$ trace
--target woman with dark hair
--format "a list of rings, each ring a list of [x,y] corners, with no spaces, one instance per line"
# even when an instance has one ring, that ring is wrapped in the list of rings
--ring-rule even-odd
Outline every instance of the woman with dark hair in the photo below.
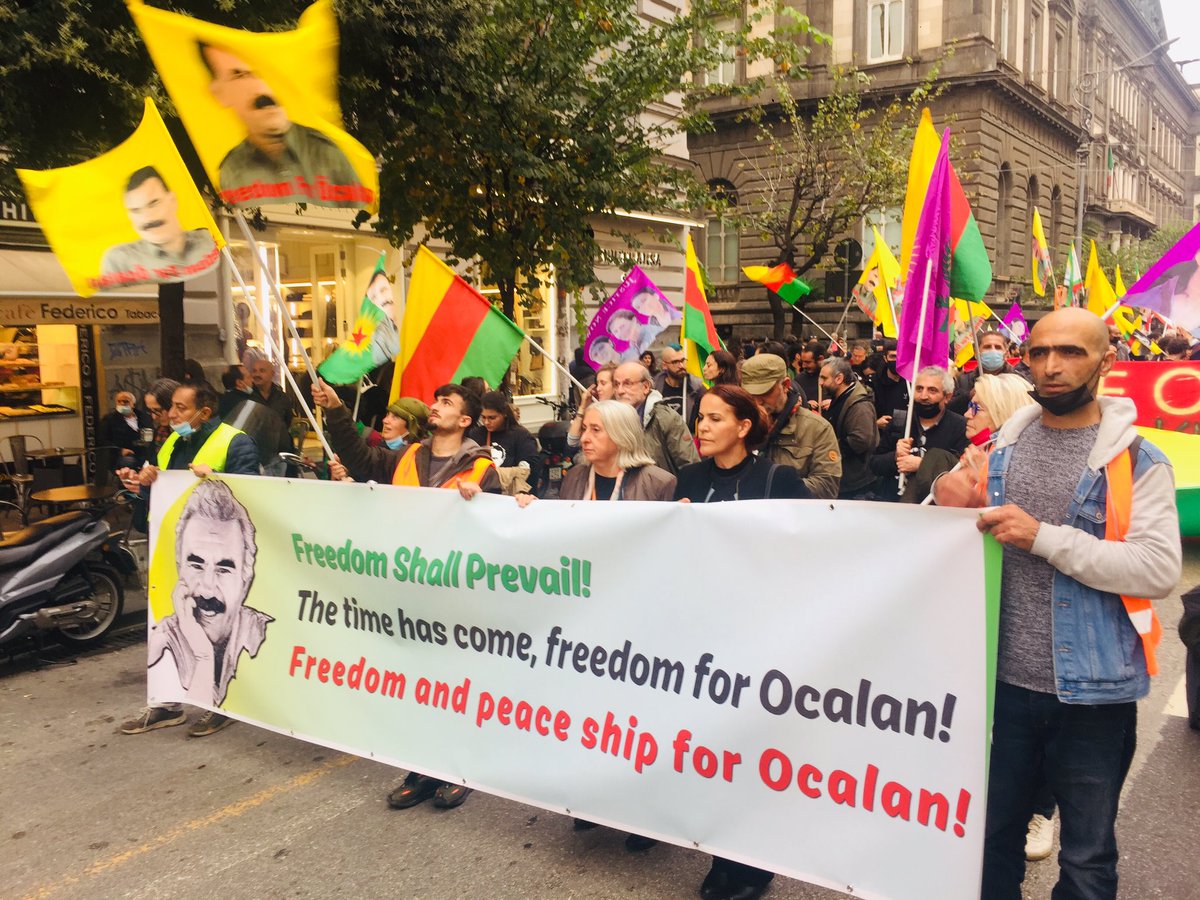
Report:
[[[806,499],[812,497],[795,468],[774,464],[765,456],[759,456],[752,452],[766,442],[771,427],[749,392],[736,385],[720,384],[710,389],[701,400],[696,432],[702,461],[684,467],[679,474],[675,496],[677,500],[702,503],[752,499]]]
[[[647,369],[653,375],[657,374],[658,370],[657,360],[652,350],[646,350],[640,355],[639,360]]]
[[[684,502],[703,503],[757,499],[803,499],[812,497],[795,468],[774,463],[768,457],[755,455],[753,450],[766,442],[770,429],[769,423],[750,394],[737,385],[716,384],[701,399],[697,431],[701,461],[684,467],[679,473],[675,499]],[[763,894],[773,877],[771,872],[715,856],[711,868],[700,887],[700,896],[706,900],[754,900]]]
[[[538,446],[536,440],[530,431],[518,423],[516,412],[502,392],[488,391],[482,394],[480,424],[468,429],[467,436],[482,446],[487,447],[498,470],[511,469],[519,467],[525,470],[528,485],[536,485],[540,462]],[[511,475],[508,479],[501,478],[506,485],[515,477]],[[504,493],[521,493],[518,489]]]
[[[722,349],[711,351],[702,368],[703,377],[713,385],[724,384],[740,385],[740,378],[736,360],[732,353]]]

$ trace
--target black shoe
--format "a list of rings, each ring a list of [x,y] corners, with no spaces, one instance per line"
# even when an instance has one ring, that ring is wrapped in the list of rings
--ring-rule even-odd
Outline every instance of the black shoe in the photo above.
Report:
[[[443,809],[452,809],[461,805],[473,790],[463,785],[458,785],[450,783],[440,783],[435,790],[433,801],[435,807]]]
[[[658,840],[646,837],[638,834],[631,833],[626,836],[624,843],[626,850],[632,852],[643,852],[653,847],[659,843]]]
[[[724,897],[729,889],[729,876],[727,871],[713,867],[707,874],[698,892],[703,900],[717,900]]]
[[[580,818],[575,818],[574,820],[573,829],[578,832],[586,831],[594,829],[598,827],[598,823],[591,822]]]
[[[394,809],[406,809],[417,805],[434,796],[441,782],[411,771],[403,783],[389,794],[387,798],[388,805]]]

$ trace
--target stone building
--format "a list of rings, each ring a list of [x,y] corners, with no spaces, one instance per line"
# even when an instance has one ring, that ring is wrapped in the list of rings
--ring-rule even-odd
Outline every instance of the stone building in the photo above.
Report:
[[[882,98],[910,91],[938,65],[947,89],[930,107],[938,129],[951,120],[958,142],[953,160],[969,195],[996,274],[989,298],[1031,300],[1029,235],[1033,208],[1039,209],[1056,270],[1060,273],[1083,211],[1083,232],[1114,249],[1146,236],[1158,226],[1193,223],[1198,218],[1197,135],[1200,131],[1200,102],[1164,49],[1168,39],[1157,0],[799,0],[791,4],[833,39],[829,44],[813,44],[809,61],[813,77],[794,86],[798,101],[809,108],[832,87],[832,68],[853,66],[871,75],[871,93]],[[771,322],[765,291],[741,274],[741,265],[774,263],[774,247],[710,218],[703,251],[709,275],[717,286],[713,316],[726,332],[761,333]],[[717,126],[713,133],[691,136],[690,155],[712,187],[741,204],[754,204],[760,185],[750,174],[761,145],[738,119],[736,102],[719,101],[712,108]],[[835,302],[811,304],[817,318],[835,322],[841,314],[842,278],[825,279],[834,261],[807,276]],[[895,251],[899,244],[899,207],[876,212],[873,217]],[[728,69],[708,77],[737,79],[750,75],[735,57]],[[851,237],[863,242],[864,257],[872,250],[871,228],[865,221]],[[854,313],[861,334],[866,321]]]

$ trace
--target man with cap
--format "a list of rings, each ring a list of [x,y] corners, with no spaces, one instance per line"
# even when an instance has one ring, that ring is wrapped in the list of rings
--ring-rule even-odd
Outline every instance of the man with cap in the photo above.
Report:
[[[427,436],[429,409],[420,399],[400,397],[388,407],[379,432],[370,432],[364,437],[362,426],[354,421],[349,410],[332,389],[313,388],[314,401],[325,409],[325,426],[336,454],[331,463],[331,472],[336,480],[348,479],[358,481],[389,480],[397,462],[408,446],[419,442]]]
[[[775,463],[795,468],[813,497],[824,499],[835,498],[838,494],[842,470],[842,461],[833,427],[817,414],[805,408],[801,393],[791,382],[784,359],[774,354],[760,353],[745,361],[741,369],[742,387],[754,397],[756,403],[772,422],[772,428],[762,451]]]

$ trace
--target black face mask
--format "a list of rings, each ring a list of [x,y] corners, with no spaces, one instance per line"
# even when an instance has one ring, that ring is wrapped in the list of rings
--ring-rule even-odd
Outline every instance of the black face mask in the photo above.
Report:
[[[1087,405],[1095,399],[1090,380],[1070,391],[1051,396],[1040,395],[1036,389],[1030,391],[1030,396],[1050,414],[1056,416],[1065,416]],[[1098,379],[1100,368],[1098,365],[1092,376]]]
[[[931,403],[914,401],[914,411],[920,419],[931,419],[936,417],[941,411],[941,405],[938,403]]]
[[[892,375],[897,375],[896,363],[895,361],[891,361],[886,363],[886,371]]]

